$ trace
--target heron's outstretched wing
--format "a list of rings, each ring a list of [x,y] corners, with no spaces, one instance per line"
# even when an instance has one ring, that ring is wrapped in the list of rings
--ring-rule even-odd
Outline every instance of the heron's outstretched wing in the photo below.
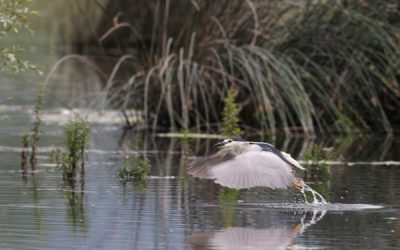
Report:
[[[237,155],[233,160],[225,161],[217,164],[207,169],[207,175],[217,183],[223,186],[239,189],[249,188],[259,186],[273,188],[285,189],[288,187],[292,186],[296,179],[296,178],[292,172],[290,166],[278,156],[271,152],[265,151],[251,151]]]
[[[294,166],[302,170],[304,170],[306,169],[302,166],[301,166],[299,162],[294,159],[291,155],[282,151],[281,152],[283,156],[284,156],[287,161],[288,161]]]
[[[300,163],[293,158],[292,158],[290,154],[284,152],[277,149],[272,145],[267,143],[259,142],[255,142],[251,144],[255,144],[259,146],[264,151],[269,151],[274,153],[284,160],[285,161],[290,165],[294,166],[302,170],[306,170],[301,166]]]
[[[231,161],[234,157],[234,155],[230,154],[217,154],[207,157],[202,157],[195,160],[191,163],[188,169],[188,174],[189,174],[195,177],[200,178],[213,179],[213,177],[209,175],[209,170],[213,167],[224,162]]]

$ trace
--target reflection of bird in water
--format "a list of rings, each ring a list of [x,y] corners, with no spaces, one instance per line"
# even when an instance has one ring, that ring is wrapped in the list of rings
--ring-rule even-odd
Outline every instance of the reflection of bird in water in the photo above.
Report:
[[[279,150],[267,143],[245,141],[239,138],[233,137],[224,140],[216,144],[219,150],[216,154],[206,157],[197,159],[189,165],[188,173],[194,177],[210,179],[219,184],[226,187],[238,189],[249,188],[258,186],[282,189],[293,186],[298,189],[303,188],[303,182],[299,179],[295,177],[294,168],[305,170],[300,164],[288,154]]]
[[[307,220],[308,211],[303,215],[299,223],[293,226],[285,225],[274,225],[268,228],[257,228],[235,227],[224,228],[219,230],[203,232],[193,234],[188,237],[188,244],[191,249],[227,249],[231,250],[240,249],[286,249],[294,244],[295,244],[295,238],[303,233],[311,225],[315,224],[323,218],[327,211],[314,210],[316,211],[312,211],[312,218]]]
[[[231,250],[240,249],[286,249],[287,246],[291,245],[296,235],[296,231],[289,228],[272,228],[262,229],[239,227],[231,227],[215,231],[199,233],[190,236],[188,240],[189,247],[192,249],[227,249]]]

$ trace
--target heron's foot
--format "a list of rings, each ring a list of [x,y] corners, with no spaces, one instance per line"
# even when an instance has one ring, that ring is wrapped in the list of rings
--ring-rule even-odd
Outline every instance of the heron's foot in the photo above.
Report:
[[[299,178],[297,178],[293,184],[293,187],[299,190],[302,190],[303,188],[303,183],[301,179]]]
[[[298,224],[292,229],[292,233],[295,238],[299,233],[301,233],[303,229],[303,225],[302,224]]]

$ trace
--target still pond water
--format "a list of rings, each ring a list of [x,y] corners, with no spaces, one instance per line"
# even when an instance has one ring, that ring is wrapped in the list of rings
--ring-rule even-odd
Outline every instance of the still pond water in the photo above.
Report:
[[[193,179],[184,175],[188,164],[195,156],[211,153],[214,140],[205,139],[184,141],[178,138],[167,138],[140,132],[124,132],[120,126],[112,124],[93,124],[91,136],[91,148],[84,178],[72,183],[64,182],[61,174],[49,160],[49,151],[63,143],[62,119],[66,112],[61,110],[45,110],[43,132],[40,142],[37,172],[23,177],[20,170],[21,136],[29,130],[32,117],[29,106],[3,105],[0,133],[0,249],[244,249],[311,249],[337,248],[342,249],[397,249],[400,245],[400,166],[395,162],[381,165],[381,161],[399,161],[399,140],[395,138],[357,138],[338,140],[316,141],[326,147],[337,147],[338,152],[337,160],[354,164],[333,164],[319,189],[331,204],[327,206],[314,207],[302,203],[302,196],[294,190],[275,191],[264,188],[255,188],[234,193],[208,181]],[[129,155],[133,158],[147,156],[151,162],[151,176],[144,182],[121,182],[117,177],[124,155]],[[279,146],[299,158],[303,149],[314,143],[301,138],[275,142]],[[55,115],[59,117],[58,122],[50,118]],[[374,160],[376,165],[365,164]]]

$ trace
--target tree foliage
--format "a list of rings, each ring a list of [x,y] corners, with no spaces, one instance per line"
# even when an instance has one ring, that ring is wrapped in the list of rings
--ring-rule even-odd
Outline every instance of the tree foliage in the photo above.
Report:
[[[32,30],[29,28],[28,17],[36,13],[27,7],[28,0],[0,0],[0,41],[3,43],[0,46],[0,54],[1,70],[3,71],[17,73],[29,69],[33,69],[36,67],[27,61],[23,59],[17,54],[23,50],[19,45],[3,46],[4,42],[10,34],[16,34],[22,32],[26,32],[32,34]]]

